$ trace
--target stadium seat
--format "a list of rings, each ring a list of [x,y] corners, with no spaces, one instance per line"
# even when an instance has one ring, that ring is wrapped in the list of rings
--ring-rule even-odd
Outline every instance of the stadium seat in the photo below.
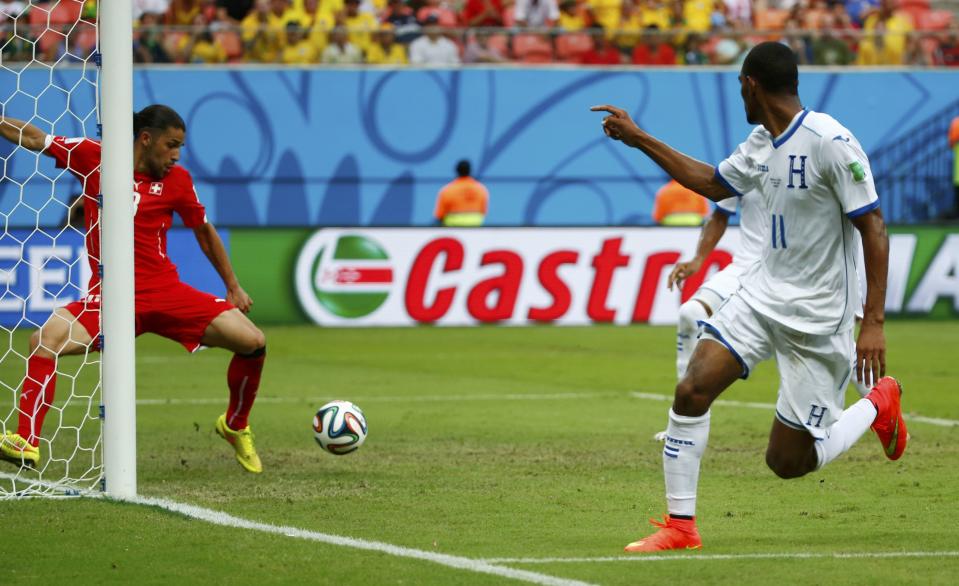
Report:
[[[31,36],[36,38],[39,49],[45,53],[51,50],[64,41],[68,32],[72,29],[72,25],[79,20],[83,7],[83,0],[63,0],[46,8],[41,5],[33,6],[28,14],[28,21],[31,31]]]
[[[905,10],[912,8],[914,8],[927,11],[931,9],[931,0],[899,0],[898,8]]]
[[[76,27],[68,38],[68,46],[70,53],[79,57],[85,58],[94,52],[97,44],[97,32],[95,24],[82,20],[76,23]]]
[[[822,27],[822,23],[829,13],[825,8],[818,8],[814,7],[808,9],[803,17],[803,28],[813,30],[818,30]]]
[[[767,9],[765,10],[757,11],[754,16],[754,25],[756,29],[761,31],[780,30],[784,27],[785,22],[789,19],[790,14],[788,10],[776,9]]]
[[[553,61],[553,50],[552,45],[548,39],[543,36],[534,34],[517,34],[513,39],[513,53],[516,60],[527,63],[548,63]]]
[[[919,13],[915,22],[915,28],[918,30],[942,30],[947,28],[951,25],[953,14],[947,10],[932,10],[923,13]]]
[[[510,53],[509,48],[509,41],[507,36],[503,34],[492,34],[487,39],[487,48],[498,53],[505,58],[508,57]]]
[[[937,64],[937,59],[936,54],[939,49],[939,40],[933,37],[925,37],[920,39],[919,43],[920,49],[925,58],[927,63],[932,64]]]
[[[555,42],[556,50],[556,57],[558,61],[570,63],[579,63],[582,55],[592,49],[594,45],[592,37],[589,34],[576,32],[572,33],[563,34],[557,37]]]

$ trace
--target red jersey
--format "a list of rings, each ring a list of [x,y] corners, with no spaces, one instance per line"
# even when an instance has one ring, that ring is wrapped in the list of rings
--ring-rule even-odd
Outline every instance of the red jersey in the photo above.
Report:
[[[179,282],[178,271],[167,255],[167,232],[172,224],[174,210],[180,216],[187,227],[194,228],[207,222],[204,206],[199,201],[189,172],[176,164],[164,178],[158,179],[134,171],[133,197],[134,201],[134,260],[136,292],[158,290]],[[80,180],[83,186],[85,219],[87,228],[86,245],[92,274],[89,285],[89,294],[99,294],[99,272],[98,267],[100,256],[99,209],[97,198],[100,193],[100,173],[101,147],[100,142],[84,138],[59,137],[49,137],[45,153],[53,157],[58,168],[65,168]]]

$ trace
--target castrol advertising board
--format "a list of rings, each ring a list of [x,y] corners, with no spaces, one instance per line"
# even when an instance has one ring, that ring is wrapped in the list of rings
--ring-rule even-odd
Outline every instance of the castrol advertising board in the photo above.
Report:
[[[308,317],[317,324],[329,326],[401,326],[423,324],[458,326],[491,323],[514,325],[545,323],[563,325],[651,323],[660,324],[675,323],[679,303],[692,295],[704,279],[730,263],[738,243],[738,229],[730,228],[701,270],[680,287],[670,291],[666,280],[675,263],[693,256],[700,229],[622,228],[561,228],[546,230],[533,228],[477,229],[323,229],[310,236],[300,249],[296,262],[294,279],[297,298]]]

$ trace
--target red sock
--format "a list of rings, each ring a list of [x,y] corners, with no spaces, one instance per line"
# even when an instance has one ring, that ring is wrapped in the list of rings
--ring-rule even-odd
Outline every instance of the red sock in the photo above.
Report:
[[[247,427],[249,414],[255,400],[265,359],[265,352],[247,356],[235,354],[228,368],[227,377],[230,394],[229,406],[226,415],[226,423],[232,430],[241,430]]]
[[[19,415],[18,434],[34,446],[38,446],[40,433],[45,416],[54,399],[56,382],[56,360],[34,355],[28,358],[27,375],[23,382],[19,405]]]

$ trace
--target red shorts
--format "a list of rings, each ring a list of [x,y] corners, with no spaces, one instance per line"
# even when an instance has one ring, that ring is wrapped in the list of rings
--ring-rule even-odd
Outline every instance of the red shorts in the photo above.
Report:
[[[153,333],[178,342],[192,353],[201,346],[201,340],[207,327],[218,315],[236,307],[226,300],[198,290],[181,281],[163,289],[135,294],[135,334]],[[64,307],[75,316],[94,341],[94,347],[100,349],[100,295],[92,295]]]

